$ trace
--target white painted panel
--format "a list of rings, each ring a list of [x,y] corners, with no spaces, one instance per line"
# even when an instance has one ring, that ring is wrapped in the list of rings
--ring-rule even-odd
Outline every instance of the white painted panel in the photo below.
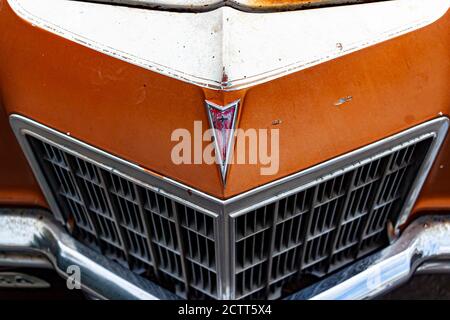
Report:
[[[450,6],[450,0],[395,0],[355,5],[273,13],[249,13],[226,7],[203,13],[179,13],[64,0],[7,0],[17,14],[37,26],[99,51],[159,73],[206,87],[228,90],[240,89],[294,72],[412,31],[432,23],[444,15]]]

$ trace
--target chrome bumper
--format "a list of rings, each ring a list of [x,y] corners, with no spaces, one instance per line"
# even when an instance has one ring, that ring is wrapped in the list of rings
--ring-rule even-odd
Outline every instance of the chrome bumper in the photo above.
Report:
[[[345,300],[368,299],[376,297],[404,283],[416,272],[426,273],[431,272],[443,272],[450,271],[448,262],[450,258],[450,217],[440,216],[425,216],[416,220],[406,228],[398,239],[387,248],[367,258],[360,260],[339,272],[314,285],[294,294],[287,298],[291,300],[304,299],[326,300],[330,299]]]
[[[42,211],[36,210],[0,209],[0,265],[3,260],[8,266],[12,266],[15,258],[19,264],[25,263],[26,267],[37,266],[46,267],[42,257],[48,260],[56,271],[64,278],[68,278],[67,270],[71,266],[79,266],[81,288],[90,294],[102,299],[179,299],[177,296],[149,281],[137,276],[128,270],[113,262],[75,240],[62,228],[60,223],[55,220],[48,214]]]
[[[100,298],[109,299],[179,299],[176,295],[136,275],[76,241],[48,214],[38,210],[0,209],[0,265],[11,266],[15,265],[45,267],[50,265],[62,276],[68,278],[67,269],[74,265],[80,267],[81,283],[82,289]],[[375,297],[406,281],[417,271],[428,272],[447,271],[449,266],[446,262],[450,259],[450,217],[428,216],[414,221],[393,244],[387,248],[352,265],[312,286],[291,295],[286,299],[365,299]]]

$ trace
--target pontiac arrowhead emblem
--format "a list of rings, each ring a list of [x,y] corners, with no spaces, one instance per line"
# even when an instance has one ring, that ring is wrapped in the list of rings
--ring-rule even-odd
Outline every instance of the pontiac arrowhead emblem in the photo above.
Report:
[[[223,182],[225,182],[229,159],[232,147],[235,127],[235,123],[238,111],[239,99],[225,106],[220,106],[211,102],[206,100],[206,104],[210,125],[213,130],[214,139],[216,155],[220,168]]]

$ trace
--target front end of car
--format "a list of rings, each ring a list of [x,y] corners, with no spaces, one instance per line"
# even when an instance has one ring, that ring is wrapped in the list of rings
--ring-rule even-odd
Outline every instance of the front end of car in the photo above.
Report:
[[[89,296],[110,299],[373,299],[406,281],[416,273],[447,271],[450,252],[450,149],[447,136],[450,110],[450,0],[331,1],[295,1],[144,0],[138,1],[0,0],[0,267],[53,269],[64,278],[70,278],[74,270],[82,275],[79,285]]]

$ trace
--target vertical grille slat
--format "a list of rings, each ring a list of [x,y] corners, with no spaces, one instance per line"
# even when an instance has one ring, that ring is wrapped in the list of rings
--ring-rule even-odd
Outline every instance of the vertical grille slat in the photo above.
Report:
[[[234,280],[238,289],[238,298],[259,297],[277,298],[283,295],[287,285],[292,290],[303,287],[313,281],[319,279],[361,256],[388,243],[386,231],[387,220],[395,220],[401,205],[401,200],[408,190],[405,186],[414,178],[415,171],[427,150],[429,141],[422,141],[360,165],[349,171],[327,178],[308,188],[280,199],[274,203],[277,209],[272,222],[257,226],[253,225],[255,209],[234,218],[237,237],[235,262],[238,272]],[[239,273],[243,255],[250,261],[258,256],[258,251],[241,249],[241,239],[247,240],[249,236],[256,236],[259,231],[270,236],[269,254],[265,253],[265,260],[257,266],[264,266],[269,277],[263,283],[258,280],[252,280],[252,268],[246,268],[246,273]]]
[[[99,225],[98,216],[89,214],[88,211],[89,211],[88,207],[89,207],[88,197],[81,188],[80,184],[76,182],[77,180],[73,169],[70,165],[68,159],[69,155],[64,154],[63,160],[65,165],[66,165],[66,169],[74,187],[74,190],[71,190],[80,202],[79,203],[83,209],[86,215],[93,232],[97,240],[100,244],[100,250],[107,250],[104,248],[108,246],[106,246],[100,242],[100,240],[102,236],[105,232],[101,230]],[[51,147],[52,149],[55,147]]]
[[[239,299],[277,299],[309,285],[363,256],[388,244],[387,223],[396,221],[415,178],[417,171],[422,165],[433,140],[433,136],[408,141],[341,167],[330,168],[307,179],[293,189],[235,212],[227,211],[211,212],[195,204],[167,194],[162,190],[102,165],[95,161],[52,143],[28,135],[29,143],[64,219],[74,222],[70,229],[74,237],[141,276],[146,277],[185,298],[206,299],[234,298]]]
[[[156,279],[160,279],[158,268],[159,264],[158,260],[156,258],[156,251],[154,245],[152,241],[151,230],[151,225],[149,217],[144,210],[144,204],[143,200],[142,191],[137,185],[133,185],[134,191],[136,195],[136,200],[138,204],[139,212],[140,216],[142,220],[142,228],[144,232],[145,238],[145,242],[144,246],[147,245],[147,253],[153,266],[153,272],[156,278]]]
[[[352,192],[354,189],[355,180],[360,181],[361,177],[358,173],[362,174],[364,170],[368,166],[363,166],[362,169],[354,170],[351,174],[348,185],[347,194],[344,201],[341,212],[337,218],[338,220],[336,230],[333,234],[329,250],[328,257],[329,261],[328,266],[329,269],[332,265],[331,261],[332,263],[333,256],[336,250],[336,246],[339,238],[341,238],[341,246],[343,245],[342,240],[344,236],[343,234],[341,235],[342,228],[344,219],[346,214],[349,207],[349,203],[352,197]],[[358,180],[356,180],[357,176],[358,176]],[[372,164],[370,162],[369,166]]]

